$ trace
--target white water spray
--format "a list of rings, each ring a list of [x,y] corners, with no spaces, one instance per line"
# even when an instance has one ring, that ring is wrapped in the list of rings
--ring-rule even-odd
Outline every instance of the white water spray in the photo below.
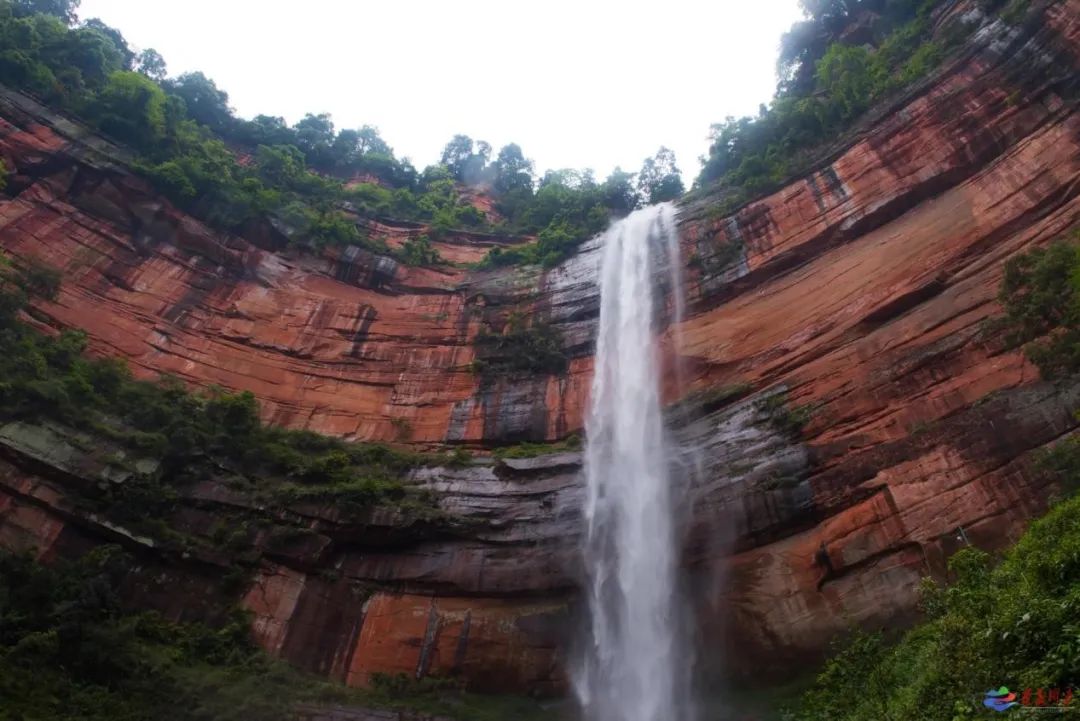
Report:
[[[682,642],[677,589],[678,544],[661,406],[654,306],[655,259],[666,250],[673,281],[677,247],[670,204],[641,209],[613,225],[605,234],[600,282],[601,306],[590,411],[586,420],[587,442],[585,461],[587,479],[585,561],[591,630],[582,662],[574,682],[588,721],[689,721],[693,711],[689,698],[690,660]],[[676,315],[681,313],[681,299],[676,299]]]

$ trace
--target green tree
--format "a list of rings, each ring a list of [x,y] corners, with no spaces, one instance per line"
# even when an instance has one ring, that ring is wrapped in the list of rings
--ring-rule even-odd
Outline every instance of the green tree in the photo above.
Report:
[[[665,147],[661,147],[653,157],[646,159],[637,177],[638,193],[643,202],[651,204],[670,201],[679,197],[684,191],[684,186],[678,169],[673,151]]]
[[[1073,232],[1072,242],[1060,240],[1045,248],[1041,248],[1013,257],[1006,263],[999,298],[1006,312],[1004,323],[1008,341],[1015,344],[1026,344],[1024,351],[1046,377],[1054,378],[1080,371],[1080,232]]]
[[[139,53],[135,61],[135,70],[158,83],[164,81],[167,75],[167,67],[164,59],[155,49],[149,48]]]
[[[274,186],[288,189],[297,187],[302,181],[307,172],[303,154],[297,147],[290,145],[278,146],[259,146],[256,155],[256,166],[258,177],[269,186]]]
[[[310,164],[322,169],[331,169],[333,165],[333,153],[332,149],[335,138],[335,129],[330,115],[326,113],[314,114],[309,113],[292,127],[296,134],[296,145],[303,153]]]
[[[234,118],[228,103],[228,94],[217,88],[216,84],[201,72],[190,72],[168,80],[163,85],[168,93],[175,95],[183,100],[189,117],[219,133],[229,130]]]
[[[463,176],[464,167],[473,153],[474,142],[469,136],[457,134],[444,147],[440,159],[440,163],[447,168],[452,176],[460,180]]]
[[[84,86],[94,89],[101,88],[113,72],[127,69],[126,45],[115,31],[111,35],[103,30],[113,30],[98,21],[95,25],[75,29],[53,39],[44,36],[41,51],[41,58],[52,66],[54,73],[63,78],[70,91],[80,90]],[[47,29],[47,24],[39,21],[35,23],[37,32],[52,34],[54,29]]]
[[[51,15],[60,19],[67,25],[73,25],[77,20],[77,10],[80,4],[80,0],[14,0],[13,7],[17,14],[23,15],[36,14],[44,14]]]
[[[871,52],[867,48],[834,44],[817,64],[817,77],[821,86],[840,107],[840,111],[844,119],[855,117],[868,107],[884,79],[882,70],[874,60]]]
[[[358,141],[357,150],[361,155],[374,154],[393,156],[393,151],[381,136],[378,128],[370,125],[365,125],[356,131]]]
[[[638,195],[635,189],[635,174],[626,172],[617,166],[601,186],[601,196],[604,206],[617,215],[626,215],[636,208],[638,204]]]
[[[166,125],[166,96],[159,86],[145,76],[134,72],[120,71],[112,74],[98,97],[97,114],[98,123],[101,128],[121,140],[143,149],[151,148],[165,137]]]
[[[249,121],[239,121],[236,126],[236,132],[238,139],[254,147],[261,145],[273,146],[278,145],[296,145],[296,132],[289,127],[284,118],[264,115],[258,115]]]
[[[98,18],[92,18],[83,23],[83,29],[92,30],[98,33],[109,40],[120,55],[121,61],[121,69],[130,70],[133,68],[133,64],[136,58],[136,54],[131,50],[126,40],[120,32],[120,31],[108,25]]]
[[[533,182],[533,175],[534,167],[532,161],[525,158],[521,148],[517,144],[511,143],[501,148],[493,164],[494,174],[493,189],[498,193],[527,192],[531,194]]]
[[[407,239],[401,248],[400,257],[408,266],[429,266],[441,263],[442,259],[437,249],[433,247],[427,235],[420,235],[414,238]]]
[[[487,179],[487,167],[491,152],[491,146],[483,140],[475,142],[468,136],[459,134],[454,136],[443,149],[440,162],[445,166],[456,180],[471,185],[479,184]]]

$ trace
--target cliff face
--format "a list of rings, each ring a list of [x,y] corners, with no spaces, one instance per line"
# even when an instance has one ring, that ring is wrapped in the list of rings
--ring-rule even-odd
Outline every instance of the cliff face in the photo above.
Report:
[[[732,646],[755,671],[811,655],[852,622],[892,622],[912,612],[919,578],[945,575],[945,558],[965,541],[993,549],[1011,541],[1052,492],[1030,468],[1031,453],[1073,429],[1080,388],[1042,384],[1033,368],[986,330],[1005,259],[1051,239],[1080,221],[1080,116],[1077,112],[1080,2],[1068,0],[1043,6],[1040,21],[1019,30],[981,20],[974,6],[958,2],[943,18],[983,23],[975,37],[931,78],[866,121],[806,175],[726,216],[709,197],[682,206],[679,218],[687,283],[687,316],[664,337],[679,361],[666,380],[673,421],[695,473],[686,488],[687,555],[703,644]],[[37,258],[65,270],[61,296],[34,308],[35,323],[86,329],[95,352],[126,357],[137,371],[255,392],[268,421],[358,439],[482,445],[558,438],[580,429],[587,396],[597,311],[597,240],[558,268],[479,272],[410,268],[357,248],[314,255],[284,250],[280,232],[268,227],[228,237],[177,211],[125,168],[124,152],[14,93],[0,93],[0,154],[15,174],[0,205],[0,249],[16,257]],[[536,460],[478,461],[463,469],[424,469],[410,480],[435,490],[442,519],[431,523],[385,513],[355,520],[328,508],[292,508],[312,534],[284,549],[264,538],[255,541],[261,572],[238,596],[256,613],[256,633],[267,648],[309,668],[363,685],[371,672],[462,673],[476,688],[557,691],[572,626],[581,458],[566,452]],[[71,504],[79,482],[102,472],[56,429],[0,428],[0,544],[49,557],[113,538],[141,549],[154,573],[132,580],[132,596],[184,618],[214,605],[221,559],[166,555]],[[484,324],[499,327],[516,310],[561,329],[571,361],[565,375],[481,378],[472,373],[473,337]],[[192,534],[211,535],[214,515],[246,503],[211,478],[185,495],[182,519]],[[494,240],[464,233],[437,244],[444,258],[477,260]],[[800,434],[784,427],[779,398],[813,411]],[[418,229],[383,224],[392,246]]]

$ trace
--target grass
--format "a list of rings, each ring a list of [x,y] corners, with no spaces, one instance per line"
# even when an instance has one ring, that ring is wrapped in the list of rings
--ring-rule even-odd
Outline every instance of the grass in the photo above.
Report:
[[[532,458],[550,454],[572,451],[579,451],[582,447],[582,440],[578,434],[572,434],[562,441],[551,443],[538,443],[524,442],[519,444],[497,448],[493,452],[493,456],[498,459],[509,458]]]

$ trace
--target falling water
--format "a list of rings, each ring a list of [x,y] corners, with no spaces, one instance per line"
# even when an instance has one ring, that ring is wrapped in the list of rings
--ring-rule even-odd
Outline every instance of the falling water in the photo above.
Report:
[[[661,407],[654,306],[655,259],[677,248],[670,204],[641,209],[613,225],[605,234],[600,282],[601,308],[590,409],[586,422],[586,537],[584,551],[591,630],[584,656],[574,681],[588,721],[689,721],[689,661],[681,641],[677,599],[675,505],[670,482]]]

